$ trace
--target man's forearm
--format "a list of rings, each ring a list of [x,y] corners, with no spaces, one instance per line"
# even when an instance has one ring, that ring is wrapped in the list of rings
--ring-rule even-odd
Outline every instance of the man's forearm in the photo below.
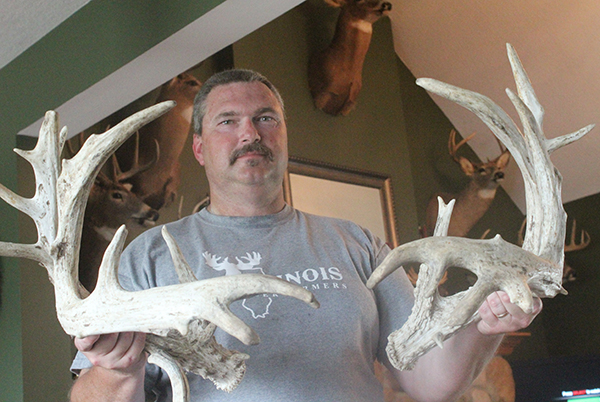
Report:
[[[503,335],[482,335],[478,330],[475,323],[473,323],[445,342],[443,349],[436,347],[421,357],[412,371],[402,372],[397,373],[403,387],[411,395],[420,397],[419,401],[444,401],[453,400],[460,397],[493,356],[495,351],[501,342]],[[431,378],[436,380],[431,382]]]
[[[145,371],[143,368],[132,373],[123,373],[115,370],[111,370],[95,366],[88,370],[84,370],[80,376],[75,382],[70,393],[70,402],[112,402],[116,401],[131,402],[144,402],[145,398],[144,391],[144,377]]]

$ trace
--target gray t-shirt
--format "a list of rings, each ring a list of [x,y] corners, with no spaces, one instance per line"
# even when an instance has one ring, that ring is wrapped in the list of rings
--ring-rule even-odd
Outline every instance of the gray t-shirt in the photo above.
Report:
[[[384,280],[373,292],[364,286],[367,279],[389,251],[389,247],[367,230],[347,221],[310,215],[286,206],[279,214],[256,217],[226,217],[214,215],[206,210],[167,225],[167,229],[177,241],[187,261],[199,279],[235,274],[254,273],[273,275],[306,288],[314,293],[321,306],[317,311],[293,298],[269,294],[231,303],[231,310],[254,329],[262,339],[259,345],[247,346],[217,328],[215,335],[218,342],[229,348],[249,354],[246,374],[240,385],[231,393],[217,390],[211,382],[189,374],[192,401],[304,402],[343,401],[384,401],[381,387],[374,374],[373,363],[375,359],[386,361],[385,348],[389,334],[402,326],[410,313],[413,303],[413,288],[401,269]],[[169,253],[159,228],[153,228],[134,240],[122,255],[119,275],[121,283],[128,290],[139,290],[179,283]],[[159,394],[158,401],[169,401],[171,392],[167,375],[153,365],[147,365],[146,386]],[[89,368],[89,362],[81,355],[74,361],[72,369]]]

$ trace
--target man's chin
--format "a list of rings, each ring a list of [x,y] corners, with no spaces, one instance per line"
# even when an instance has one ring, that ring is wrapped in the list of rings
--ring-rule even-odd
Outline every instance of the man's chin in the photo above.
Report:
[[[242,181],[248,184],[264,184],[270,182],[283,183],[284,172],[279,171],[274,163],[264,163],[264,161],[258,160],[249,160],[245,165],[238,170],[238,178]]]
[[[264,159],[264,158],[259,159],[257,158],[249,158],[248,160],[247,158],[246,164],[251,167],[257,167],[263,163]]]

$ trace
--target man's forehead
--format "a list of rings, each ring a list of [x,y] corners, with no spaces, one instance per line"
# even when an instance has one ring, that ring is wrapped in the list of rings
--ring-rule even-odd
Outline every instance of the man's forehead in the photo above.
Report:
[[[249,106],[254,105],[257,109],[262,108],[282,109],[277,99],[270,89],[264,83],[257,82],[238,82],[225,84],[217,86],[208,94],[206,103],[208,108],[207,112],[216,107],[226,106],[228,104],[233,104],[237,102],[242,102]]]
[[[209,93],[208,98],[210,100],[235,100],[243,98],[263,98],[278,102],[271,90],[263,83],[256,81],[254,82],[237,82],[225,84],[217,86]]]

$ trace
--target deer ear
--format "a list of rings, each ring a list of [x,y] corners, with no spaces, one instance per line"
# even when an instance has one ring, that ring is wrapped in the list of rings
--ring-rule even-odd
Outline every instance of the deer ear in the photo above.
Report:
[[[496,162],[497,167],[501,169],[505,167],[508,163],[510,159],[510,153],[507,151],[506,151],[500,155],[497,160],[497,164]]]
[[[472,176],[474,172],[474,166],[472,162],[466,158],[464,157],[458,157],[458,162],[463,172],[468,176]]]

